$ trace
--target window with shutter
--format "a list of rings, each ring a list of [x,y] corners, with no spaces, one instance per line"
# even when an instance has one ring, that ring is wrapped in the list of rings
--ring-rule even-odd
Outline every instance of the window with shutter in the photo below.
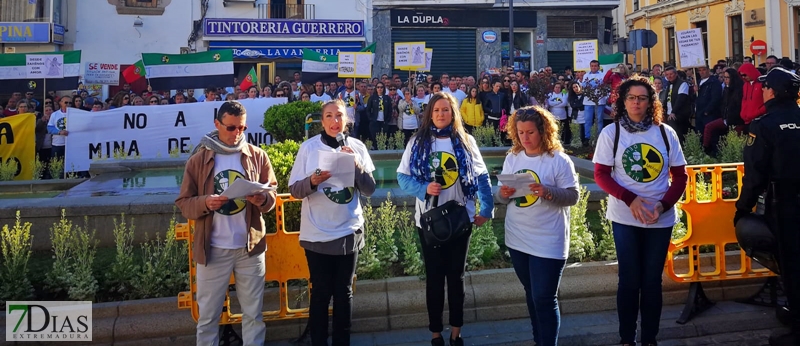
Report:
[[[547,16],[547,36],[550,38],[577,38],[596,39],[598,32],[598,21],[597,17],[579,17],[571,16],[567,17],[557,16]]]

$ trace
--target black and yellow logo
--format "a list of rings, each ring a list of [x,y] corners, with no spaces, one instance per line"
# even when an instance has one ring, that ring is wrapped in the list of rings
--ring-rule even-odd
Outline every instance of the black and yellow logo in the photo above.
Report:
[[[522,208],[531,206],[537,202],[540,196],[534,195],[532,193],[522,197],[515,198],[515,205]],[[534,171],[527,169],[521,169],[513,174],[528,173],[532,175],[536,183],[540,183],[540,179],[538,175]]]
[[[348,204],[353,200],[354,196],[354,191],[355,191],[354,187],[348,187],[338,191],[332,191],[332,187],[323,188],[323,191],[326,197],[327,197],[333,202],[339,204]]]
[[[446,189],[454,185],[459,178],[459,170],[457,160],[453,154],[446,152],[434,152],[430,161],[430,169],[435,182],[441,184],[443,189]]]
[[[756,137],[753,133],[749,133],[748,137],[746,141],[746,145],[748,146],[752,146],[754,144]]]
[[[56,122],[56,128],[59,130],[66,130],[66,121],[67,123],[66,117],[61,117],[63,118],[59,118]]]
[[[215,62],[220,60],[221,58],[220,54],[218,53],[217,53],[213,55],[213,59]]]
[[[37,86],[37,83],[34,81],[29,81],[28,84],[28,89],[31,90],[35,90]]]
[[[622,159],[622,164],[627,175],[637,182],[649,183],[657,179],[660,175],[664,166],[664,160],[661,152],[651,145],[644,143],[638,143],[629,147],[623,152]]]
[[[231,184],[236,180],[245,178],[242,173],[232,170],[226,170],[219,173],[214,176],[214,194],[220,194]],[[234,199],[230,200],[219,209],[216,212],[223,215],[228,215],[228,216],[237,214],[243,211],[246,205],[246,200],[242,198],[238,199]]]
[[[163,63],[169,63],[169,56],[165,55],[161,57],[163,58],[161,59]]]

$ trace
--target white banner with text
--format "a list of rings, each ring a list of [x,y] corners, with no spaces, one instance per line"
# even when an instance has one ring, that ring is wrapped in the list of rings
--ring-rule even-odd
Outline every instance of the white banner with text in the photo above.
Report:
[[[92,161],[122,156],[130,158],[137,157],[145,159],[170,157],[170,153],[186,155],[198,144],[204,135],[215,129],[214,118],[223,101],[153,106],[128,106],[100,112],[90,112],[69,108],[67,116],[67,129],[69,133],[66,143],[65,171],[87,171]],[[250,143],[256,145],[271,143],[271,137],[263,128],[264,113],[272,106],[286,103],[287,98],[261,98],[240,100],[247,112],[247,130],[244,137]]]

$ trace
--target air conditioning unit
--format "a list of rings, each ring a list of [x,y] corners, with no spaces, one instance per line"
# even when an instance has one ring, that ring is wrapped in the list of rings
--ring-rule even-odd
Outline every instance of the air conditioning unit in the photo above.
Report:
[[[7,54],[12,54],[16,52],[16,48],[14,47],[4,47],[4,53]]]

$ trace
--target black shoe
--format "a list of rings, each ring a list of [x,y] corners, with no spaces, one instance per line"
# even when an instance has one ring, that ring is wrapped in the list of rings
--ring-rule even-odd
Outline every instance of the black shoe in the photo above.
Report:
[[[431,340],[431,345],[434,346],[445,346],[445,342],[443,337],[441,336],[438,337]]]
[[[770,336],[769,339],[769,346],[796,346],[800,345],[800,339],[796,333],[794,333],[787,329],[784,329],[773,332]]]
[[[790,311],[788,307],[778,307],[776,310],[776,316],[780,323],[787,327],[791,326],[792,321],[792,317]]]
[[[460,337],[455,338],[457,339],[450,339],[450,346],[463,346],[464,344],[464,342],[462,338]]]

